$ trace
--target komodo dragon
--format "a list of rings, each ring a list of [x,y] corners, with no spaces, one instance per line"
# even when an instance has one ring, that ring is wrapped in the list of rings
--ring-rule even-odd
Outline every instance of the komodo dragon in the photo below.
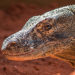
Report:
[[[45,57],[52,56],[52,57],[61,59],[66,61],[72,64],[73,67],[75,67],[75,5],[71,5],[67,6],[59,8],[56,9],[45,13],[43,15],[35,16],[34,16],[28,20],[22,29],[14,34],[13,34],[4,40],[1,50],[3,54],[7,59],[12,60],[18,61],[31,60]]]

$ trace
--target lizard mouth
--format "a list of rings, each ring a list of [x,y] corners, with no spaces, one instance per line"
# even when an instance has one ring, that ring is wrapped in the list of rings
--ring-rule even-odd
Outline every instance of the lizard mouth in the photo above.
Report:
[[[13,52],[15,51],[3,50],[2,53],[3,55],[8,56],[24,56],[31,55],[34,51],[35,50],[30,50],[26,52],[18,52],[20,51],[16,52],[17,51]]]
[[[11,55],[3,53],[3,54],[5,57],[6,58],[9,60],[19,61],[32,60],[42,58],[41,54],[34,55],[28,55],[28,56],[25,54],[20,54],[16,55],[18,54],[14,55]],[[29,54],[29,52],[27,53]],[[30,52],[30,54],[31,54],[31,53]]]
[[[38,59],[43,57],[39,56],[34,56],[36,57],[32,56],[6,56],[5,58],[9,59],[8,60],[21,61],[29,60],[33,60]]]
[[[9,60],[19,61],[32,60],[36,59],[43,58],[42,54],[41,53],[39,54],[40,53],[34,54],[34,52],[33,54],[34,50],[31,50],[27,52],[23,53],[15,53],[17,54],[13,53],[9,53],[9,51],[8,50],[4,50],[3,52],[2,50],[2,54],[5,55],[3,56]]]
[[[1,54],[5,55],[3,56],[9,60],[19,61],[32,60],[40,58],[42,58],[41,54],[36,54],[35,56],[34,52],[33,54],[34,50],[31,50],[27,52],[21,53],[16,53],[7,51],[9,50],[5,50],[1,52],[3,53]]]
[[[12,56],[6,55],[5,58],[7,58],[9,60],[19,61],[30,60],[34,59],[34,57],[28,57],[21,55],[23,56]]]
[[[32,60],[33,58],[34,57],[28,56],[26,56],[26,53],[22,54],[7,54],[4,52],[1,53],[6,57],[4,58],[7,58],[9,60],[21,61],[28,60]],[[29,51],[28,54],[29,56]]]

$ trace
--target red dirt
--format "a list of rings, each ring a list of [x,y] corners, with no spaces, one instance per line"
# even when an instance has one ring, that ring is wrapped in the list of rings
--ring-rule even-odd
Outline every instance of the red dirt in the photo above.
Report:
[[[49,57],[48,58],[44,58],[36,60],[28,61],[18,62],[14,61],[10,61],[6,59],[2,56],[1,51],[0,53],[0,75],[75,75],[75,69],[73,68],[67,63],[63,61]],[[58,4],[56,3],[51,5],[47,7],[42,8],[34,5],[26,5],[21,3],[19,4],[15,4],[13,5],[8,9],[4,11],[2,10],[0,10],[0,49],[3,41],[3,40],[11,34],[21,29],[22,27],[29,18],[35,15],[38,15],[48,11],[57,7],[58,7]]]

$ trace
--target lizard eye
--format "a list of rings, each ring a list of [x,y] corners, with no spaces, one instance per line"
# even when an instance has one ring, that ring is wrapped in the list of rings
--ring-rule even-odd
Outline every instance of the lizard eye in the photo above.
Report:
[[[44,29],[47,31],[51,29],[52,27],[52,25],[48,24],[44,26]]]

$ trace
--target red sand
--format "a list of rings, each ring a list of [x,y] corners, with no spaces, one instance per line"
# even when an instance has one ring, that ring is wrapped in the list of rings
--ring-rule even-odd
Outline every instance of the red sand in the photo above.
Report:
[[[10,61],[6,59],[2,56],[1,51],[0,54],[0,75],[75,75],[75,69],[73,68],[67,63],[63,61],[56,59],[50,57],[36,60],[28,61],[18,62],[14,61]],[[57,7],[58,7],[58,4],[57,3],[53,4],[48,7],[41,8],[37,6],[33,5],[28,5],[28,6],[21,3],[19,4],[12,5],[8,10],[5,11],[1,10],[0,11],[0,49],[3,41],[3,40],[11,34],[21,29],[22,27],[29,18],[35,15],[38,15],[48,11]]]

